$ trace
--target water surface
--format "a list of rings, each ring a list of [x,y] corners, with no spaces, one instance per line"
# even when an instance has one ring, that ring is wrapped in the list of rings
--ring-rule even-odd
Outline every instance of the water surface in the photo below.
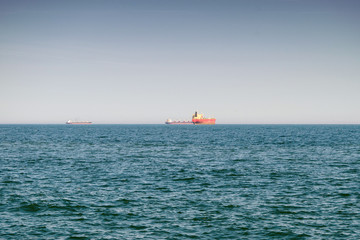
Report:
[[[213,126],[125,125],[90,125],[84,126],[62,125],[0,125],[0,238],[9,239],[360,239],[360,125],[217,125]]]

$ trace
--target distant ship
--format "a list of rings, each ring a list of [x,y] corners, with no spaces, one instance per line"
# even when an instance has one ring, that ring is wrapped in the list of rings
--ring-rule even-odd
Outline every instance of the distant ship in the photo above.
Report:
[[[191,121],[174,121],[170,119],[167,119],[165,123],[166,124],[178,125],[193,124],[193,122]]]
[[[92,124],[92,122],[88,121],[73,121],[69,120],[65,123],[68,124],[81,125],[88,124]]]
[[[212,125],[215,124],[216,119],[214,118],[206,118],[202,115],[204,114],[199,114],[196,110],[194,115],[193,113],[192,120],[192,122],[197,125],[202,124]]]
[[[166,124],[178,125],[189,124],[193,124],[198,125],[202,124],[207,125],[214,125],[216,120],[215,118],[205,118],[203,114],[199,114],[196,110],[194,115],[193,113],[192,120],[193,121],[174,121],[170,119],[167,119],[165,123]]]

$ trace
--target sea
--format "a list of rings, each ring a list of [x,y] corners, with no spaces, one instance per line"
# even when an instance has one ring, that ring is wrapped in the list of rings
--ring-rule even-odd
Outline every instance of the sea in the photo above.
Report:
[[[353,239],[360,240],[360,125],[215,125],[209,126],[187,125],[0,125],[0,239]]]

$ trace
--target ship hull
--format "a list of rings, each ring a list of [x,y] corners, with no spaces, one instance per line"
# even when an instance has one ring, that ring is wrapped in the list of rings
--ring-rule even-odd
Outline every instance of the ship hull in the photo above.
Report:
[[[165,124],[172,125],[193,125],[193,122],[189,121],[184,121],[186,122],[165,122]]]
[[[93,123],[89,121],[72,121],[70,120],[66,122],[66,124],[71,125],[88,125]]]
[[[194,119],[192,120],[195,125],[214,125],[216,120],[215,118],[210,118],[212,119]]]

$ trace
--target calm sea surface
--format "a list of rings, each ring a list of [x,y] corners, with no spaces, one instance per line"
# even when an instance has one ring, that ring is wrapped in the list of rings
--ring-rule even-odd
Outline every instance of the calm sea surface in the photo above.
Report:
[[[356,239],[360,239],[360,125],[226,125],[204,126],[134,125],[90,125],[86,126],[58,125],[0,125],[0,239]]]

